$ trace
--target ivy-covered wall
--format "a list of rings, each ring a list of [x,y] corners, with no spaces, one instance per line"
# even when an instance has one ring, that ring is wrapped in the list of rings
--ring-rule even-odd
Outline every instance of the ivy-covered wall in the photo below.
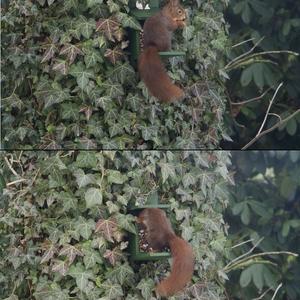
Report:
[[[130,201],[141,203],[150,198],[157,197],[160,201],[171,205],[171,219],[177,232],[190,242],[193,247],[196,258],[195,272],[190,287],[180,299],[224,299],[222,281],[223,258],[226,239],[222,212],[227,203],[226,187],[231,180],[227,167],[230,162],[229,154],[225,152],[76,152],[8,152],[0,154],[0,181],[1,185],[0,208],[0,298],[49,300],[58,299],[150,299],[156,282],[170,265],[167,261],[150,262],[146,264],[129,262],[127,234],[133,230],[134,217],[128,211]],[[96,221],[98,231],[95,232]]]
[[[140,29],[140,24],[131,16],[127,0],[15,0],[7,2],[2,11],[1,25],[2,29],[2,127],[3,146],[10,149],[30,148],[51,149],[91,148],[100,147],[107,149],[134,148],[216,148],[224,135],[223,122],[224,104],[223,89],[219,83],[227,75],[218,71],[222,64],[222,55],[226,39],[223,12],[227,0],[200,1],[182,0],[189,16],[189,24],[183,31],[177,33],[173,48],[186,51],[186,57],[172,58],[168,64],[169,75],[186,89],[188,96],[183,102],[169,105],[163,104],[148,96],[146,88],[140,81],[136,71],[129,63],[128,29]]]

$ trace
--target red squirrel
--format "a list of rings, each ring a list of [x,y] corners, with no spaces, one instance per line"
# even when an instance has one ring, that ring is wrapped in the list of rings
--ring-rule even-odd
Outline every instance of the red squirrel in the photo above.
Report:
[[[175,235],[170,222],[163,210],[156,208],[146,208],[138,215],[137,222],[142,224],[146,229],[146,238],[149,245],[155,251],[161,250],[165,247],[169,247],[171,251],[172,263],[171,272],[169,276],[158,284],[155,289],[157,294],[162,297],[169,297],[182,290],[191,279],[194,271],[194,256],[192,248],[185,240]]]
[[[180,5],[179,0],[169,0],[167,4],[157,13],[146,20],[143,27],[144,37],[144,49],[139,57],[138,66],[139,73],[141,77],[151,94],[163,102],[171,102],[181,100],[184,96],[184,91],[172,83],[160,58],[159,52],[164,51],[169,51],[171,48],[171,44],[172,32],[179,28],[185,27],[186,14],[184,8]]]

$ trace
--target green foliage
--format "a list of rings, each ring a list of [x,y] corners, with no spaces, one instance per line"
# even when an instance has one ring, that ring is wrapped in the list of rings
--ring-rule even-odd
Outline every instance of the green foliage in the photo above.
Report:
[[[249,51],[261,39],[256,49],[243,58],[241,62],[229,71],[230,78],[227,82],[228,92],[232,103],[241,102],[258,97],[270,88],[269,92],[256,101],[240,106],[232,106],[232,113],[237,122],[232,120],[228,121],[231,127],[231,137],[236,143],[230,146],[239,149],[248,143],[257,132],[262,122],[270,100],[276,88],[281,81],[284,85],[272,106],[271,112],[279,115],[282,119],[291,114],[299,108],[300,89],[299,85],[300,77],[299,73],[300,65],[300,56],[296,57],[290,53],[271,53],[260,56],[259,52],[288,50],[300,53],[300,2],[289,0],[285,1],[275,0],[257,0],[253,1],[245,0],[232,0],[227,11],[227,20],[230,24],[230,37],[232,46],[252,39],[252,40],[235,47],[228,53],[228,59],[232,60]],[[277,130],[263,138],[254,145],[253,149],[284,149],[288,148],[299,149],[300,127],[300,114],[286,123]],[[279,120],[274,114],[266,124],[269,128]]]
[[[300,254],[300,242],[299,238],[300,228],[300,208],[299,204],[300,188],[300,151],[274,151],[262,152],[233,152],[233,164],[236,174],[236,185],[232,190],[226,219],[230,225],[230,238],[233,246],[251,239],[252,241],[233,249],[233,256],[237,257],[246,253],[257,243],[259,239],[263,238],[254,250],[253,255],[272,251],[289,251]],[[269,288],[270,289],[263,299],[271,299],[277,286],[281,283],[283,284],[275,298],[278,299],[297,300],[300,296],[299,281],[300,259],[292,256],[272,255],[257,256],[251,260],[243,261],[233,269],[239,269],[229,273],[228,291],[234,299],[252,299],[257,297]]]
[[[211,295],[216,299],[223,299],[223,289],[218,270],[222,268],[225,239],[222,212],[228,200],[226,186],[231,179],[226,166],[230,163],[228,153],[220,152],[87,152],[25,152],[1,153],[0,174],[4,181],[0,202],[0,298],[21,299],[150,299],[155,283],[169,267],[168,261],[136,263],[129,260],[127,232],[134,232],[134,216],[130,214],[129,203],[143,204],[147,200],[156,196],[160,201],[171,205],[170,217],[176,231],[192,244],[195,252],[196,264],[191,287],[185,293],[186,297],[197,299]]]
[[[187,51],[185,58],[172,58],[168,67],[171,77],[185,87],[188,97],[181,103],[167,105],[150,98],[144,85],[140,82],[136,70],[129,64],[128,39],[129,29],[141,29],[140,24],[131,16],[128,1],[118,0],[76,0],[28,1],[18,0],[9,2],[2,16],[2,104],[3,146],[7,149],[26,148],[55,149],[78,148],[89,149],[99,147],[106,149],[137,148],[216,148],[222,138],[226,136],[222,125],[224,108],[223,89],[218,82],[218,70],[221,65],[220,55],[226,42],[222,3],[216,0],[205,3],[198,1],[183,1],[190,16],[190,23],[182,33],[178,33],[174,48]]]

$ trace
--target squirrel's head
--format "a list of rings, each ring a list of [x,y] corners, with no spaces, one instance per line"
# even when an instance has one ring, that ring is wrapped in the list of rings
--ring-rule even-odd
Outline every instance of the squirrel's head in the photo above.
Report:
[[[169,0],[165,6],[164,5],[164,9],[172,19],[176,26],[181,28],[185,26],[187,17],[186,13],[184,9],[181,5],[179,1],[180,0]]]

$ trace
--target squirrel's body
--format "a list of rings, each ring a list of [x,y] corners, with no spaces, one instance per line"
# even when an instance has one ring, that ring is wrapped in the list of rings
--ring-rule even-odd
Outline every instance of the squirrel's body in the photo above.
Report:
[[[163,297],[168,297],[182,290],[191,279],[194,271],[194,255],[191,246],[183,239],[175,235],[169,220],[168,220],[164,211],[157,208],[146,208],[138,215],[138,222],[143,224],[146,228],[146,235],[149,245],[155,250],[161,250],[167,246],[171,249],[172,263],[171,272],[169,276],[158,284],[156,288],[156,293]]]
[[[141,77],[152,95],[162,101],[169,102],[180,100],[184,95],[183,91],[172,83],[159,56],[159,52],[164,51],[169,51],[171,47],[172,32],[179,28],[184,26],[185,24],[186,15],[184,10],[180,5],[178,0],[169,0],[169,2],[156,14],[146,20],[143,30],[144,34],[144,49],[139,57],[138,68]]]

